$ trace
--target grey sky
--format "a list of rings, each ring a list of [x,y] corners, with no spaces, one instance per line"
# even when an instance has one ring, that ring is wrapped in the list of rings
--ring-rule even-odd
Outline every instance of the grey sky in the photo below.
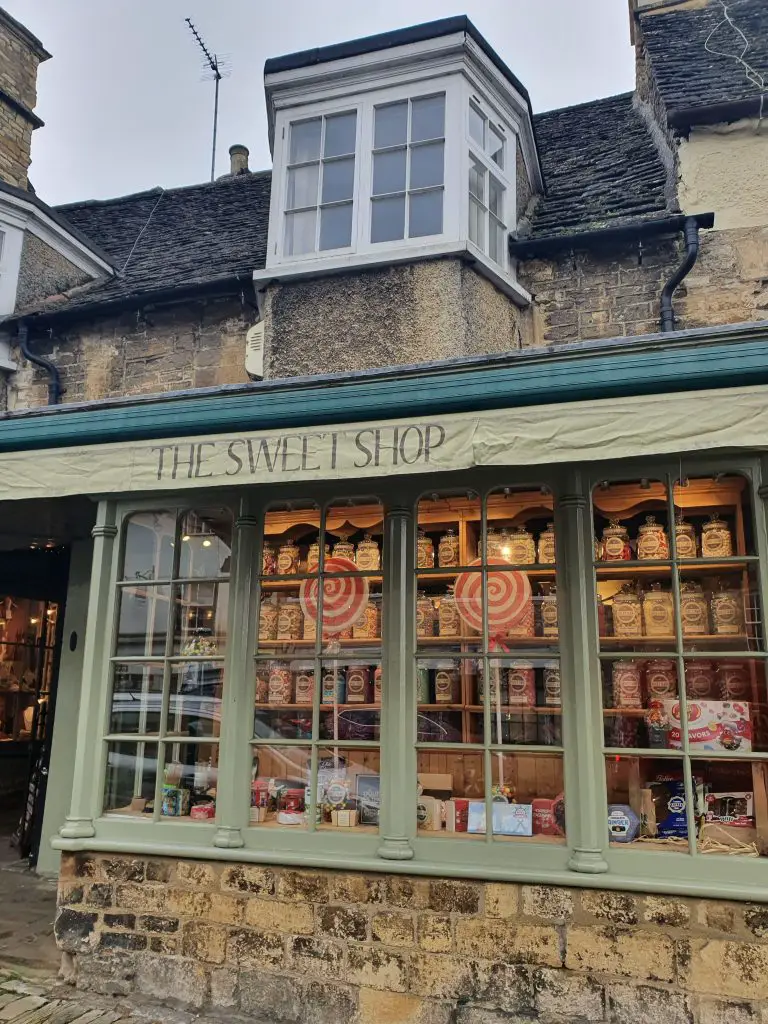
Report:
[[[40,197],[53,204],[118,195],[161,185],[168,187],[204,181],[209,177],[213,84],[201,80],[201,59],[183,19],[191,16],[212,49],[231,58],[232,75],[222,83],[217,175],[227,171],[229,145],[239,141],[251,148],[251,169],[270,167],[261,72],[268,57],[400,27],[453,14],[466,13],[530,91],[536,112],[631,90],[634,76],[627,0],[435,0],[391,0],[373,5],[355,0],[85,0],[0,0],[0,4],[37,34],[54,58],[40,67],[38,112],[47,124],[35,133],[30,177]]]

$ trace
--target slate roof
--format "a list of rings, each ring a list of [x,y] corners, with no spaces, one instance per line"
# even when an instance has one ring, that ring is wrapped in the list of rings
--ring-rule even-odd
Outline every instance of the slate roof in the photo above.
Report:
[[[732,116],[756,115],[760,109],[761,91],[758,85],[749,81],[744,67],[734,59],[744,49],[744,40],[725,19],[720,3],[712,2],[706,8],[640,15],[640,23],[651,69],[671,123],[683,127],[691,124],[724,120],[723,111],[714,108],[738,105]],[[763,77],[768,78],[768,3],[764,0],[742,0],[729,5],[730,19],[750,42],[744,58]],[[705,48],[708,37],[710,48],[722,52],[714,55]],[[763,106],[768,115],[768,93]]]
[[[265,265],[271,172],[257,172],[222,179],[215,182],[169,190],[155,189],[110,200],[81,202],[55,208],[59,217],[96,242],[109,255],[118,272],[114,278],[74,289],[66,295],[56,296],[28,310],[17,311],[14,315],[82,310],[94,304],[115,303],[140,295],[148,296],[176,288],[211,286],[242,276],[249,280],[253,270]]]
[[[539,114],[534,118],[547,194],[539,199],[532,218],[532,237],[564,235],[630,221],[662,217],[669,213],[666,196],[667,174],[646,124],[633,105],[631,92],[609,98]]]

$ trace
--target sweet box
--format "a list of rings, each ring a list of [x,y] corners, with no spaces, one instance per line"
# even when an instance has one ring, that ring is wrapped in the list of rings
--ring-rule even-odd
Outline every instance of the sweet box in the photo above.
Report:
[[[752,748],[752,730],[749,704],[736,701],[703,701],[688,701],[688,738],[691,751],[739,751],[750,752]],[[679,700],[663,700],[663,710],[670,724],[668,739],[671,748],[682,749],[681,709]]]
[[[563,793],[554,799],[536,798],[532,801],[533,827],[533,833],[539,835],[561,836],[565,835],[565,821],[564,800]]]
[[[754,813],[754,798],[752,792],[729,792],[727,793],[709,793],[706,797],[706,821],[734,827],[745,828],[754,827],[755,822]]]

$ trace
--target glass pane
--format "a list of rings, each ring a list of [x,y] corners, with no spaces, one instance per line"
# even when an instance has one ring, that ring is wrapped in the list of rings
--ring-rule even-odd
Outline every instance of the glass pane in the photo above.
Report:
[[[258,739],[280,738],[287,739],[312,739],[312,727],[313,705],[315,690],[315,661],[308,657],[304,660],[259,662],[256,667],[256,695],[254,726],[254,736]]]
[[[160,814],[164,818],[212,822],[215,817],[216,805],[219,749],[217,744],[171,743],[165,745],[165,761]]]
[[[325,124],[325,133],[324,154],[325,158],[350,154],[354,154],[356,137],[356,111],[327,117]]]
[[[504,217],[504,187],[491,175],[489,175],[489,208],[491,213],[497,218],[503,221]]]
[[[596,539],[596,559],[608,562],[669,560],[670,554],[667,490],[663,482],[644,479],[622,483],[605,483],[596,488],[593,493],[594,522]],[[657,575],[654,569],[650,575],[655,579]]]
[[[699,853],[731,856],[768,857],[768,766],[765,762],[731,761],[725,759],[693,760],[692,769],[694,777],[701,780],[704,793],[705,815],[698,834],[698,849]]]
[[[377,657],[361,657],[354,660],[342,659],[324,660],[321,669],[321,679],[320,738],[330,740],[353,740],[378,741],[380,737],[380,712],[382,689],[382,677],[381,664]]]
[[[323,162],[322,204],[331,203],[352,199],[354,186],[354,172],[355,162],[353,158]]]
[[[681,485],[678,481],[674,488],[674,499],[679,521],[676,527],[679,559],[702,558],[718,561],[731,557],[751,556],[756,554],[753,519],[751,508],[751,488],[748,480],[741,476],[721,474],[716,477],[686,478]]]
[[[705,563],[697,567],[690,564],[680,568],[681,612],[684,648],[688,651],[722,651],[726,650],[741,651],[764,650],[761,608],[756,563],[721,565],[713,573]]]
[[[320,517],[320,507],[312,502],[298,500],[272,507],[265,516],[264,537],[262,556],[262,571],[264,576],[302,576],[317,572],[320,553],[319,537]],[[263,593],[272,593],[282,588],[275,586],[279,581],[262,580]]]
[[[104,811],[139,817],[153,814],[158,752],[157,744],[125,742],[109,743],[107,750],[107,757],[104,802]]]
[[[445,106],[445,95],[414,99],[411,105],[411,130],[410,137],[412,142],[441,138],[444,134]]]
[[[229,590],[229,583],[208,582],[182,585],[174,588],[175,616],[174,639],[174,653],[189,656],[213,656],[223,653],[226,646]]]
[[[311,749],[303,747],[254,746],[253,753],[250,822],[251,826],[294,827],[307,828],[308,797],[311,775]]]
[[[224,680],[224,664],[205,662],[174,663],[171,667],[171,684],[167,723],[168,734],[183,735],[192,738],[220,736],[221,704]]]
[[[321,210],[320,245],[320,250],[324,251],[332,249],[347,247],[351,244],[353,211],[352,203],[325,208]]]
[[[641,659],[627,658],[601,662],[605,743],[607,747],[644,748],[668,748],[676,746],[670,740],[671,711],[679,702],[679,688],[677,659],[672,657]]]
[[[406,143],[407,137],[408,103],[405,101],[378,107],[375,111],[374,148],[379,149]]]
[[[470,195],[475,196],[481,203],[485,204],[485,178],[486,172],[483,164],[470,155],[469,178],[469,187]]]
[[[126,525],[124,554],[123,559],[123,579],[149,581],[157,579],[169,579],[172,574],[174,546],[175,517],[166,512],[136,514],[129,518]]]
[[[484,754],[481,750],[465,751],[430,749],[417,752],[417,801],[416,812],[419,837],[478,838],[485,833],[485,791]]]
[[[542,746],[558,746],[562,743],[561,722],[561,694],[559,661],[555,659],[506,659],[490,658],[488,670],[490,683],[488,697],[491,713],[489,741],[494,745],[519,744],[534,744]],[[470,725],[472,741],[482,742],[484,738],[483,709],[485,693],[485,669],[481,662],[478,667],[476,688]]]
[[[612,850],[632,847],[644,850],[658,850],[669,853],[689,853],[687,815],[687,797],[682,764],[675,759],[610,756],[606,758],[606,776],[608,800],[607,815],[608,835]],[[703,812],[703,792],[697,784],[697,797],[694,818]]]
[[[356,750],[320,747],[318,754],[317,799],[317,829],[377,829],[379,824],[380,792],[380,755],[377,749]]]
[[[320,118],[292,123],[290,131],[290,151],[289,160],[290,164],[305,162],[318,159],[320,155],[321,128],[322,122]]]
[[[493,753],[491,757],[492,774],[493,830],[495,838],[503,840],[528,838],[532,841],[561,844],[565,843],[565,809],[562,756],[552,754],[525,755]]]
[[[492,260],[501,266],[504,266],[505,260],[505,250],[506,230],[501,223],[491,216],[489,219],[489,227],[490,231],[489,240],[489,255]]]
[[[159,732],[163,686],[163,663],[149,664],[125,663],[115,663],[113,667],[113,681],[109,732],[114,733],[131,733],[138,734],[155,733]]]
[[[409,198],[409,237],[418,237],[441,234],[443,229],[443,191],[442,189],[430,192],[411,194]]]
[[[469,234],[470,240],[476,244],[481,250],[485,251],[485,235],[486,211],[474,198],[470,197],[469,204]]]
[[[504,137],[494,126],[489,123],[488,130],[488,147],[487,151],[492,161],[503,170],[504,166]]]
[[[402,149],[375,154],[373,160],[373,195],[404,191],[406,184],[406,167],[407,149]]]
[[[288,170],[286,209],[298,209],[306,207],[313,207],[317,205],[319,170],[319,163]]]
[[[190,511],[183,518],[181,528],[178,576],[182,578],[227,576],[231,567],[232,520],[230,511],[223,509],[206,509],[197,511]]]
[[[286,255],[299,255],[315,251],[316,237],[316,226],[317,210],[311,210],[302,212],[285,214],[285,247]]]
[[[485,150],[485,119],[473,104],[469,105],[469,132],[470,138],[477,142]]]
[[[467,659],[439,658],[418,659],[416,671],[417,742],[451,743],[468,742],[478,742],[479,738],[464,735],[464,709],[470,706],[477,688],[477,666],[475,661]]]
[[[146,587],[122,587],[119,596],[120,605],[116,649],[116,654],[124,656],[144,656],[163,655],[165,650],[169,616],[170,590],[169,586],[148,586]]]
[[[414,190],[443,184],[444,142],[413,147],[410,151],[410,174],[409,189]]]
[[[405,224],[405,196],[373,200],[371,208],[371,241],[375,243],[396,240],[404,238]]]

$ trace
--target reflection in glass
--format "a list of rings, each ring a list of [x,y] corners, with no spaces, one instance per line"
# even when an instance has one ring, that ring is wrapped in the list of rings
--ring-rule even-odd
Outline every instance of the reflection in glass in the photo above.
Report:
[[[104,811],[138,816],[151,815],[154,809],[154,803],[158,750],[157,743],[116,742],[108,745],[107,755]]]
[[[122,587],[119,596],[120,604],[116,650],[118,656],[156,656],[165,654],[169,612],[170,587],[153,585],[144,587]]]
[[[445,95],[428,97],[415,99],[411,103],[411,141],[416,142],[440,138],[444,135]]]
[[[332,249],[346,247],[351,244],[352,222],[352,203],[346,203],[339,206],[328,207],[321,210],[320,250],[324,251]]]
[[[491,159],[500,169],[504,170],[504,138],[499,131],[489,124],[488,129],[488,144],[487,151]]]
[[[497,837],[530,837],[539,842],[565,842],[565,805],[562,756],[553,754],[526,755],[493,753],[491,759],[492,772],[493,832]]]
[[[163,664],[118,663],[113,665],[113,680],[109,731],[113,734],[120,733],[133,733],[137,734],[158,733],[160,724],[163,683]]]
[[[285,214],[285,250],[287,255],[299,255],[315,251],[315,245],[317,210],[313,209],[305,211]]]
[[[307,827],[307,807],[312,802],[308,798],[311,775],[311,750],[307,747],[265,746],[253,747],[250,820],[251,826]]]
[[[405,196],[401,196],[373,200],[371,204],[371,242],[382,242],[404,238],[405,230]]]
[[[332,203],[351,199],[353,194],[354,178],[354,159],[341,159],[324,163],[323,168],[322,195],[321,203]]]
[[[731,856],[768,857],[768,825],[764,819],[768,789],[768,764],[760,762],[697,759],[692,762],[693,777],[701,780],[704,796],[703,818],[698,833],[698,849],[699,853]]]
[[[374,154],[373,175],[373,195],[379,195],[404,191],[406,184],[406,164],[407,150],[403,149]]]
[[[160,811],[162,817],[171,819],[184,818],[203,822],[215,819],[218,775],[218,744],[178,743],[165,744],[165,764],[163,773],[162,800]]]
[[[189,656],[214,656],[223,653],[226,646],[229,588],[229,583],[206,582],[180,585],[174,588],[175,608],[174,653]]]
[[[405,101],[378,107],[375,112],[374,148],[379,149],[404,144],[407,139],[408,104]]]
[[[290,151],[289,160],[291,164],[300,163],[318,159],[320,154],[320,143],[322,127],[321,117],[308,120],[292,123],[290,131]]]
[[[409,226],[408,233],[410,238],[441,234],[443,230],[443,193],[442,189],[432,191],[412,194],[409,197]]]
[[[414,190],[443,184],[443,164],[444,142],[431,144],[423,145],[412,149],[410,154],[411,162],[409,187]]]
[[[687,795],[682,762],[668,758],[642,758],[630,756],[608,756],[606,760],[606,778],[608,798],[607,817],[608,835],[612,850],[633,847],[647,850],[688,853]],[[699,780],[694,779],[696,792],[694,819],[701,814],[703,807],[703,790]]]
[[[175,520],[173,516],[167,513],[137,513],[129,518],[126,525],[124,558],[122,579],[149,581],[157,579],[169,579],[172,574],[174,541]]]
[[[325,130],[324,154],[326,158],[351,154],[355,153],[356,119],[356,111],[326,117]]]
[[[231,567],[231,548],[232,522],[229,510],[219,509],[205,509],[186,513],[181,523],[178,578],[190,578],[217,577],[229,574]]]
[[[483,752],[430,749],[417,752],[417,795],[416,814],[419,837],[448,836],[452,838],[464,838],[484,832],[485,785]]]
[[[317,203],[319,164],[305,166],[289,169],[287,180],[287,189],[286,208],[290,210],[308,207],[314,207]]]
[[[486,121],[482,114],[477,110],[473,104],[469,105],[469,130],[470,138],[477,142],[484,150],[485,147],[485,127]]]
[[[171,686],[167,725],[167,733],[185,735],[191,738],[220,735],[221,705],[224,677],[224,669],[222,663],[200,662],[183,663],[174,663],[171,667]]]

